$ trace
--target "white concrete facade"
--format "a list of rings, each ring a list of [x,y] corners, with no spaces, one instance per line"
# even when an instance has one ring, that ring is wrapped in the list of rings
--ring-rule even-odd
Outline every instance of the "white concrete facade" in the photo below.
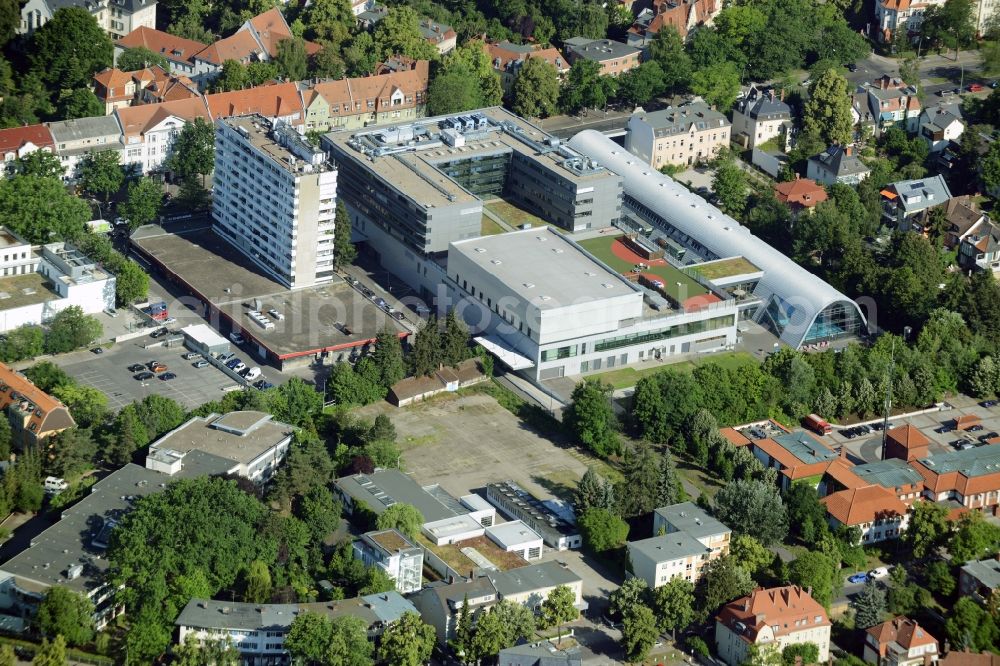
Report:
[[[98,0],[78,3],[74,6],[86,9],[95,19],[100,27],[115,41],[137,28],[142,27],[155,28],[156,16],[156,0]],[[30,34],[52,19],[58,8],[46,0],[29,0],[21,9],[21,21],[17,30],[18,34]]]
[[[163,119],[140,135],[130,136],[125,140],[122,164],[125,169],[131,168],[136,173],[148,174],[162,169],[171,153],[173,142],[185,125],[185,119],[180,117],[171,115]]]

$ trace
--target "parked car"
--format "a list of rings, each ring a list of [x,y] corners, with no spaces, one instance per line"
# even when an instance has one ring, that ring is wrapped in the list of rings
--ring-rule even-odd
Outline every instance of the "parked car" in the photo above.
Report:
[[[139,372],[145,369],[145,365],[138,363],[128,365],[127,370],[133,373]]]
[[[879,567],[869,571],[867,575],[876,580],[888,577],[890,572],[888,567]]]
[[[847,65],[847,69],[852,73],[857,71],[858,67],[856,63],[848,63]]]
[[[168,367],[164,364],[156,361],[151,361],[148,366],[150,371],[157,373],[163,372],[167,371]]]
[[[985,443],[987,441],[994,438],[998,437],[998,433],[995,431],[991,431],[991,432],[978,436],[978,441]]]
[[[200,369],[201,368],[207,367],[209,364],[207,360],[201,359],[202,360],[195,361],[192,365],[196,368]]]
[[[867,582],[868,578],[868,574],[863,572],[854,574],[848,577],[848,582],[855,584],[863,584]]]
[[[992,89],[996,89],[999,85],[1000,87],[1000,81],[992,81],[988,86]]]
[[[168,332],[166,328],[160,328],[150,333],[150,337],[155,339],[163,336],[167,334]]]
[[[980,424],[975,424],[967,428],[967,431],[972,432],[978,432],[983,430],[984,428],[985,427]]]
[[[163,321],[164,324],[168,325],[177,322],[176,318],[171,316],[164,320]]]
[[[964,438],[960,438],[952,441],[950,443],[951,446],[958,450],[962,449],[962,445],[968,442],[968,440]]]
[[[182,358],[186,360],[193,360],[201,358],[203,356],[197,352],[188,352],[184,354],[183,353]]]
[[[218,354],[215,358],[219,361],[223,362],[233,358],[235,354],[230,352],[226,352]]]
[[[230,335],[230,338],[232,342],[238,345],[243,344],[245,340],[241,334],[233,331]]]
[[[225,364],[227,368],[232,369],[238,364],[241,362],[239,358],[233,358],[228,360]]]
[[[91,349],[91,352],[95,354],[103,354],[105,350],[101,347],[96,347]]]
[[[173,379],[177,377],[176,376],[175,374],[171,372],[167,372],[159,376],[159,379],[164,381],[168,381]]]
[[[983,86],[977,83],[973,83],[968,85],[968,91],[974,93],[979,92],[983,90]]]
[[[997,405],[998,404],[996,400],[987,400],[980,402],[979,405],[984,408],[991,408]]]
[[[134,375],[134,379],[141,381],[145,381],[154,377],[153,373],[146,371]]]
[[[232,369],[234,372],[239,373],[245,369],[247,367],[246,364],[241,361],[240,360]]]

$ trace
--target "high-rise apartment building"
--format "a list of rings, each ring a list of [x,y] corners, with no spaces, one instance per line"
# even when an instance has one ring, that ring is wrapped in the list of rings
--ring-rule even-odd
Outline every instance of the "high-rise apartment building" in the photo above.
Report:
[[[213,216],[215,231],[252,260],[273,278],[290,288],[308,287],[331,279],[333,275],[334,225],[336,201],[337,171],[327,160],[325,154],[312,146],[289,125],[270,121],[257,115],[227,118],[216,122],[216,136]]]

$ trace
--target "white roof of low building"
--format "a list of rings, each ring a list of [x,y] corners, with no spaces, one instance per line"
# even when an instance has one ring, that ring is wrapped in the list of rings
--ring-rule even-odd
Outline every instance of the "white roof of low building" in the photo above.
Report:
[[[230,342],[218,333],[207,324],[197,324],[184,327],[181,331],[183,334],[192,339],[209,347],[228,344]]]
[[[541,544],[542,537],[520,520],[516,520],[497,524],[486,528],[486,533],[492,540],[505,549],[509,549],[533,543]]]
[[[571,146],[622,176],[625,193],[653,211],[680,232],[694,239],[717,257],[742,256],[765,271],[754,293],[767,306],[775,296],[780,300],[788,320],[781,330],[780,340],[798,349],[821,311],[836,304],[846,304],[854,308],[863,323],[864,317],[856,303],[820,278],[798,265],[790,258],[751,233],[748,229],[699,196],[677,183],[674,179],[655,170],[601,133],[593,130],[584,130],[570,140]]]

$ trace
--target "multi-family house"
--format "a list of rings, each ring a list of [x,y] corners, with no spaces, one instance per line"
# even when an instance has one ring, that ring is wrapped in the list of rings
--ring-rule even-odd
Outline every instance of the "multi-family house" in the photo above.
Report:
[[[895,227],[902,231],[923,231],[925,216],[931,209],[946,205],[951,198],[950,189],[941,174],[932,177],[896,182],[887,186],[881,191],[882,203],[882,217],[886,225]]]
[[[1000,446],[981,446],[963,450],[951,451],[915,460],[910,463],[924,479],[924,498],[938,502],[948,502],[954,506],[969,509],[991,510],[1000,503]]]
[[[484,576],[467,580],[461,580],[448,584],[441,582],[433,582],[412,596],[411,600],[425,622],[434,627],[438,641],[442,645],[453,639],[463,607],[467,603],[469,612],[474,624],[481,615],[486,612],[499,601],[497,591],[489,578]]]
[[[210,94],[204,97],[211,119],[216,120],[237,116],[256,114],[275,121],[294,126],[302,126],[304,119],[302,97],[295,83],[287,82],[254,87],[242,90]]]
[[[855,154],[855,148],[851,145],[843,146],[834,144],[819,154],[809,158],[807,164],[807,177],[823,185],[832,185],[838,183],[854,186],[860,184],[870,173],[870,168],[861,161]]]
[[[117,109],[114,114],[121,126],[124,146],[123,166],[143,175],[163,169],[172,149],[173,142],[185,124],[199,117],[210,121],[210,115],[204,99],[200,97],[157,104],[143,105]]]
[[[785,93],[752,85],[747,93],[737,101],[733,108],[732,134],[733,140],[746,148],[753,148],[778,137],[781,150],[789,150],[791,142],[793,125],[791,107],[782,100]]]
[[[104,105],[106,115],[113,113],[116,109],[126,107],[132,104],[137,98],[139,91],[153,79],[153,73],[149,68],[133,71],[122,71],[115,68],[108,68],[93,75],[94,86],[93,91],[95,95]]]
[[[959,593],[963,596],[971,597],[981,604],[985,605],[991,602],[996,592],[1000,587],[1000,555],[985,559],[967,562],[960,568],[959,577]]]
[[[677,30],[681,37],[686,39],[690,31],[699,26],[710,24],[722,7],[722,3],[715,0],[653,0],[651,7],[642,8],[627,35],[627,43],[645,50],[662,27],[670,26]]]
[[[365,532],[353,542],[353,552],[356,559],[360,559],[367,567],[378,566],[395,582],[396,590],[402,594],[407,594],[421,590],[422,584],[423,549],[395,529]]]
[[[419,26],[422,37],[437,48],[439,54],[443,55],[448,53],[456,48],[457,42],[457,33],[451,26],[438,22],[428,18],[420,19]]]
[[[657,169],[668,165],[681,166],[695,164],[713,159],[721,149],[729,145],[732,126],[725,116],[702,102],[693,102],[676,107],[670,106],[662,110],[651,112],[639,111],[628,119],[625,148]]]
[[[789,207],[794,217],[809,213],[819,204],[828,199],[827,191],[815,181],[808,178],[797,177],[793,180],[777,183],[774,187],[774,192],[777,200]]]
[[[194,55],[204,50],[208,45],[196,41],[183,38],[149,27],[142,26],[128,33],[115,43],[114,53],[115,63],[123,51],[132,48],[145,48],[166,59],[172,72],[176,74],[183,74],[192,75],[196,72],[193,60]]]
[[[715,631],[716,644],[719,658],[731,666],[738,666],[746,662],[751,645],[761,650],[774,650],[778,656],[787,645],[812,642],[818,649],[817,663],[825,663],[829,656],[831,623],[824,608],[810,596],[809,592],[797,586],[785,586],[767,589],[759,588],[749,595],[726,604],[716,616]]]
[[[407,68],[367,77],[318,82],[302,90],[305,129],[309,131],[350,130],[359,129],[365,126],[398,122],[404,123],[426,116],[426,99],[429,75],[429,63],[425,61],[410,62]]]
[[[816,478],[822,475],[831,464],[838,459],[838,454],[810,433],[802,430],[794,432],[775,434],[769,437],[753,440],[751,450],[754,455],[765,467],[777,469],[779,483],[783,489],[789,488],[793,482]]]
[[[930,152],[939,152],[948,147],[951,142],[958,140],[965,128],[958,105],[942,105],[923,110],[919,118],[919,136],[927,142]]]
[[[879,485],[870,485],[857,488],[850,488],[835,492],[822,498],[821,502],[826,508],[828,521],[832,529],[836,530],[843,526],[857,528],[860,532],[859,543],[868,544],[899,538],[906,529],[909,522],[908,508],[892,490]]]
[[[880,666],[928,666],[938,661],[939,654],[938,641],[914,620],[900,616],[872,627],[866,631],[863,655],[865,661]]]
[[[855,127],[855,140],[861,140],[875,133],[876,129],[876,117],[872,112],[870,106],[867,92],[862,89],[853,93],[850,98],[851,104],[852,125]]]
[[[174,74],[166,71],[157,66],[150,69],[153,76],[141,89],[138,93],[138,103],[151,104],[197,98],[202,96],[198,87],[191,78],[183,74]]]
[[[930,7],[944,5],[944,0],[878,0],[875,4],[875,11],[879,37],[881,41],[887,42],[897,41],[904,44],[906,40],[914,39],[920,31],[925,11]]]
[[[959,266],[965,270],[982,270],[991,272],[995,274],[1000,272],[1000,227],[991,221],[987,220],[974,231],[965,236],[960,243],[957,258]]]
[[[659,587],[677,577],[693,582],[699,579],[705,565],[712,560],[728,554],[732,530],[690,501],[657,509],[654,513],[653,533],[658,536],[626,543],[633,575],[645,581],[651,589]]]
[[[917,132],[921,106],[916,87],[908,84],[896,77],[884,75],[878,79],[861,87],[858,92],[864,93],[868,111],[874,124],[873,128],[877,135],[891,126],[898,126],[911,134]]]
[[[0,409],[11,425],[12,444],[17,448],[24,449],[39,446],[50,437],[76,425],[74,420],[67,407],[61,402],[40,389],[23,375],[5,364],[0,363]]]
[[[565,57],[554,47],[542,48],[538,45],[524,44],[516,44],[506,41],[491,43],[483,41],[483,47],[488,54],[494,70],[500,75],[501,85],[505,93],[509,93],[521,68],[528,59],[540,58],[552,65],[560,75],[565,74],[569,68]]]
[[[78,166],[87,156],[93,153],[109,150],[121,153],[123,150],[122,129],[115,115],[83,118],[46,123],[55,145],[55,151],[64,169],[63,179],[68,182],[76,180]]]
[[[29,35],[53,18],[58,9],[69,7],[77,7],[87,10],[100,26],[114,41],[140,27],[155,28],[156,16],[156,0],[28,0],[20,9],[21,20],[17,30],[18,34]]]
[[[565,40],[564,47],[567,61],[571,65],[578,61],[592,61],[600,64],[600,75],[617,76],[639,66],[642,52],[640,48],[608,39],[593,39],[585,37],[575,37]]]
[[[54,140],[48,127],[43,124],[34,124],[0,130],[0,155],[2,155],[3,167],[0,171],[0,177],[8,173],[12,164],[17,160],[33,152],[40,150],[51,153],[55,151]]]

